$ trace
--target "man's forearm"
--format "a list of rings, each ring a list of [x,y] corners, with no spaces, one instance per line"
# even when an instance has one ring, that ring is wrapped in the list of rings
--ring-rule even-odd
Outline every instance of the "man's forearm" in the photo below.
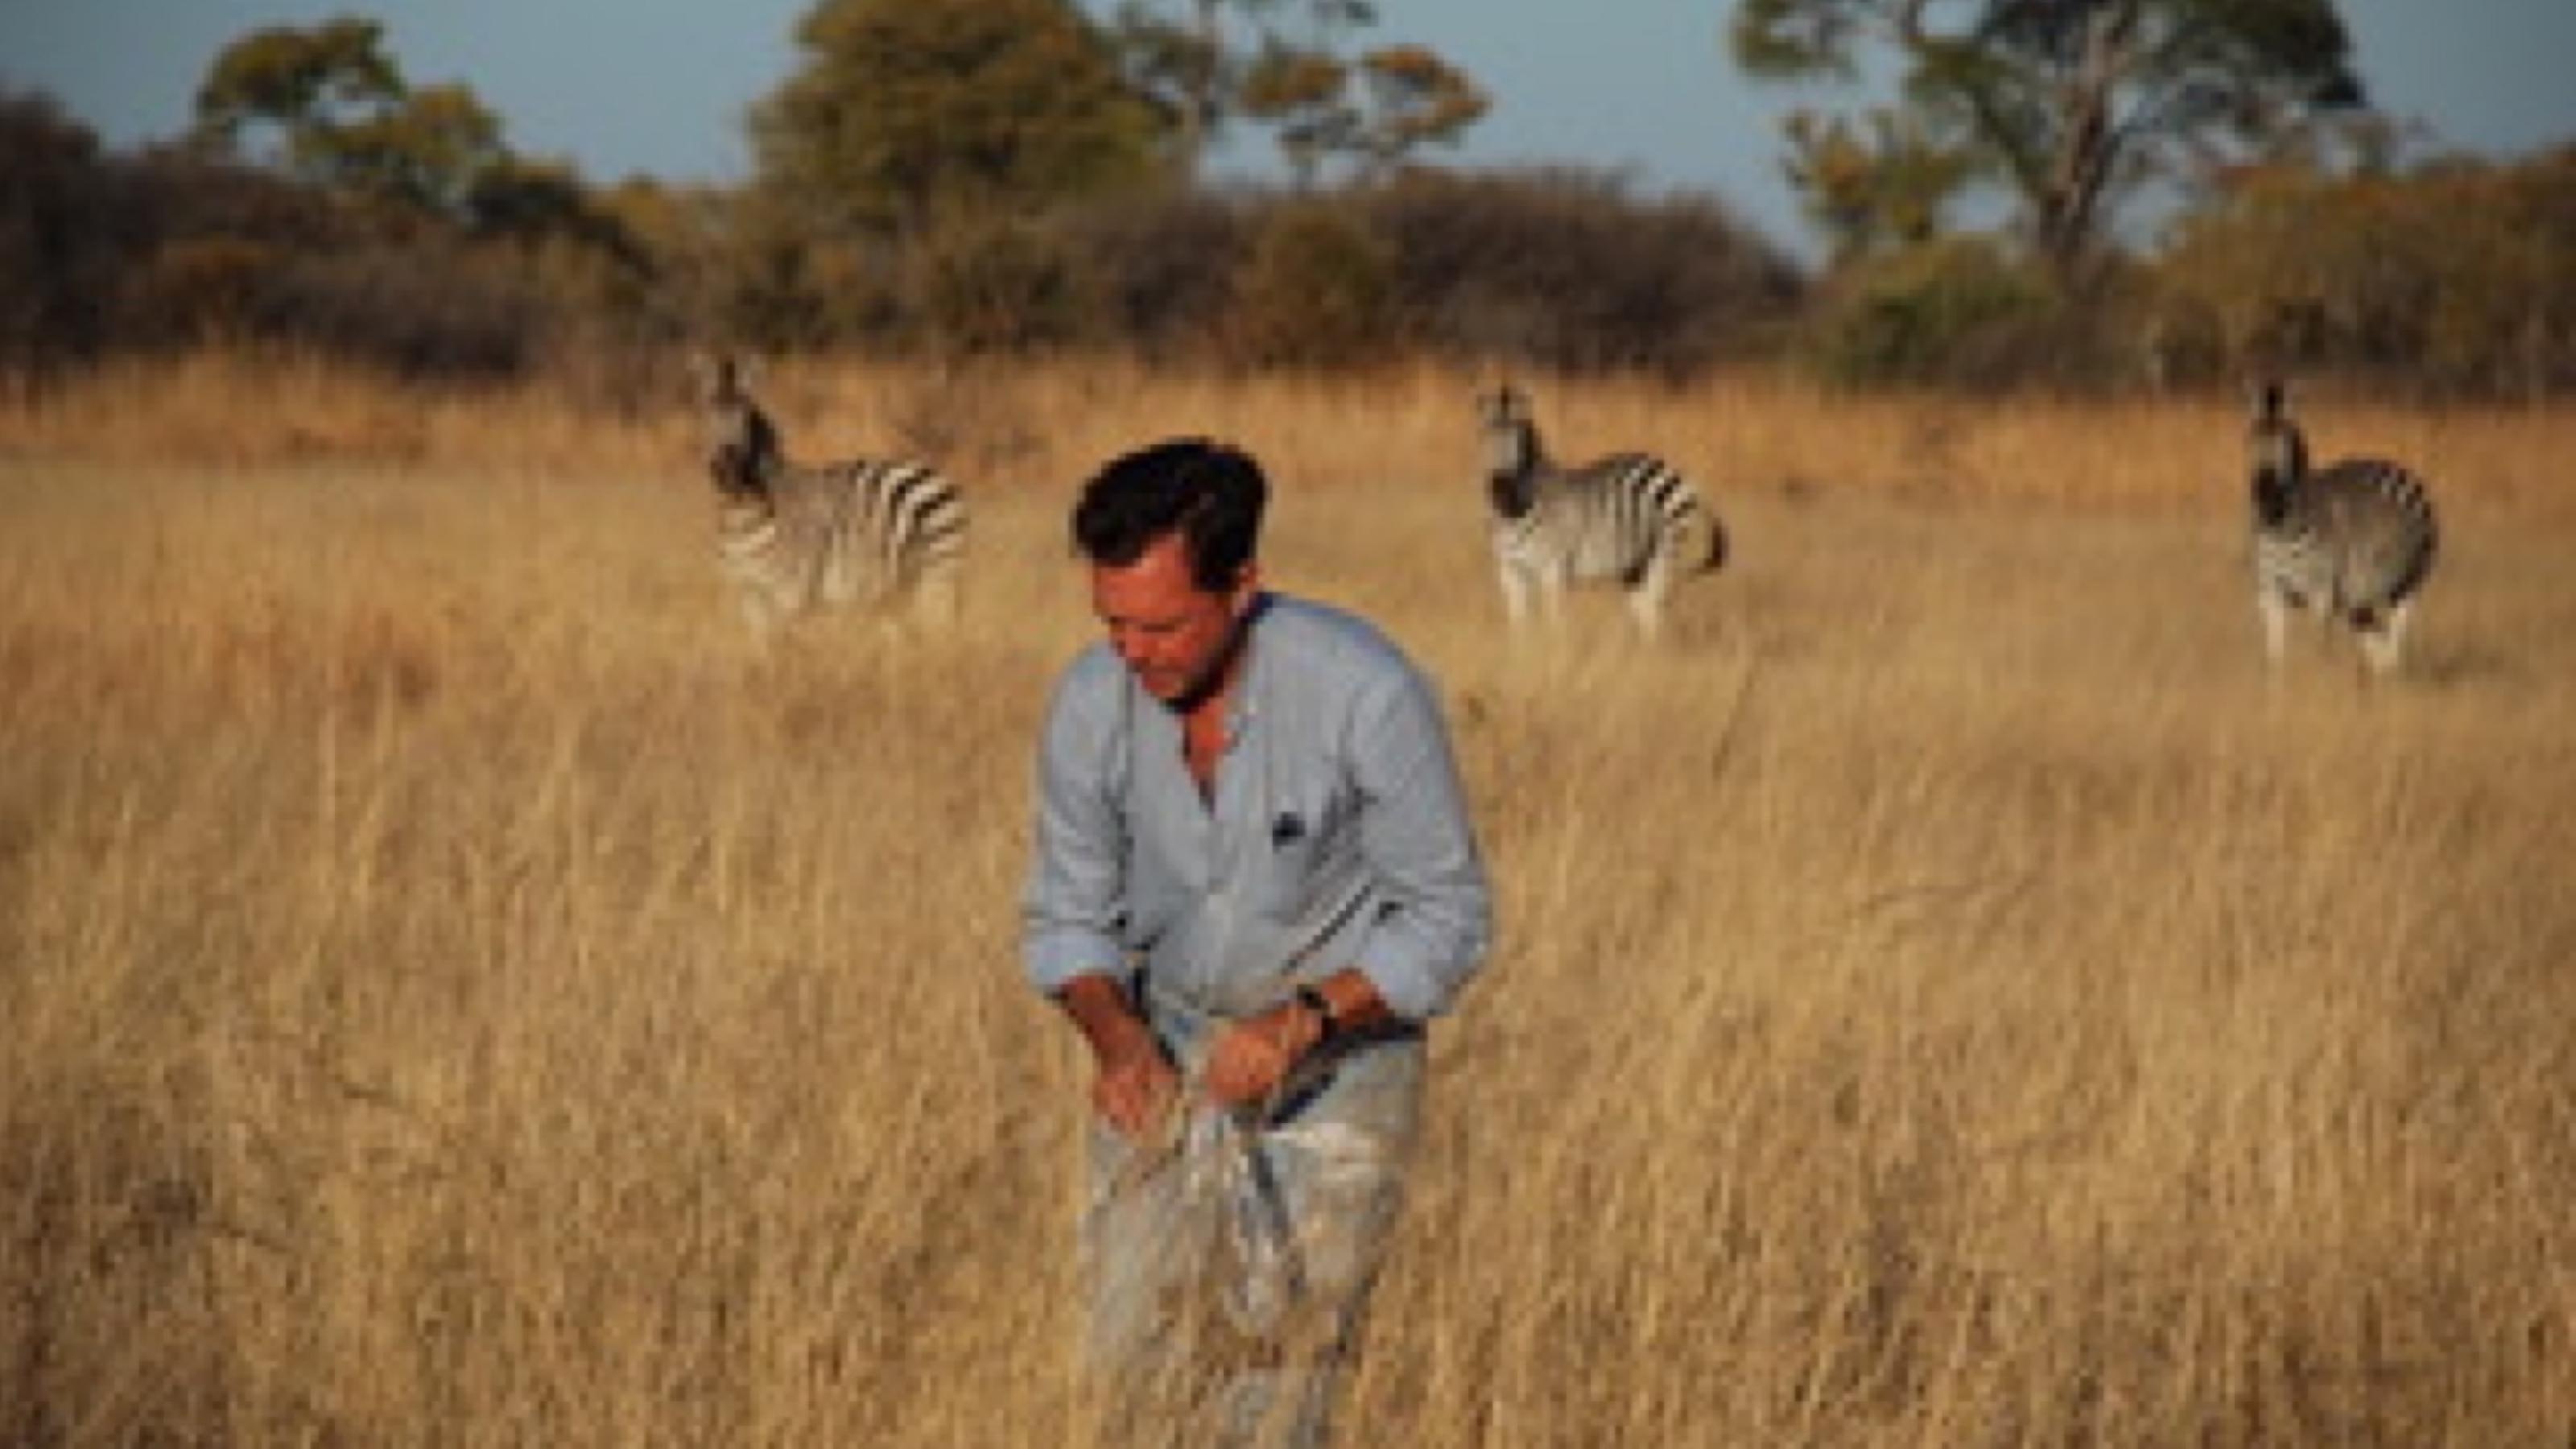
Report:
[[[1083,1035],[1094,1053],[1096,1072],[1091,1095],[1094,1110],[1103,1121],[1132,1140],[1148,1133],[1167,1111],[1176,1093],[1178,1073],[1123,985],[1113,975],[1087,974],[1075,977],[1056,993],[1058,1002]]]
[[[1081,1033],[1099,1061],[1112,1062],[1141,1053],[1160,1054],[1160,1047],[1126,989],[1113,977],[1101,974],[1087,974],[1075,977],[1056,993],[1057,1003]]]

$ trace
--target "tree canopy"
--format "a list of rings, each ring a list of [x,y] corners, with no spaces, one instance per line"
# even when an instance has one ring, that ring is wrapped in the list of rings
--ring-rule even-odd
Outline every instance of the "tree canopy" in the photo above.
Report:
[[[1247,90],[1282,85],[1285,71],[1304,69],[1293,85],[1304,96],[1323,86],[1340,87],[1338,71],[1329,83],[1320,81],[1309,64],[1333,66],[1332,38],[1375,22],[1375,8],[1365,0],[1120,0],[1111,33],[1125,73],[1172,121],[1172,153],[1184,175],[1194,176],[1206,154],[1238,120],[1256,114]],[[1305,35],[1292,39],[1283,22],[1303,19]]]
[[[257,30],[229,44],[214,60],[196,95],[194,136],[199,146],[270,165],[313,184],[451,213],[465,209],[482,173],[509,159],[500,120],[462,83],[412,89],[383,44],[382,24],[372,20],[345,16],[308,29],[276,27]]]
[[[278,161],[297,171],[310,171],[320,165],[313,149],[333,132],[363,122],[400,103],[407,89],[398,67],[382,48],[382,24],[373,20],[343,16],[307,30],[285,27],[262,28],[232,42],[216,56],[195,99],[196,135],[204,142],[247,159]],[[264,126],[272,129],[279,141],[264,154],[252,144],[252,134]]]
[[[751,127],[764,182],[810,223],[829,234],[911,234],[932,225],[944,213],[1016,209],[1101,193],[1150,177],[1163,121],[1154,107],[1122,77],[1107,39],[1066,0],[821,0],[797,26],[805,61],[754,113]]]
[[[1852,81],[1879,63],[1894,62],[1901,88],[1900,108],[1873,115],[1866,130],[1806,113],[1792,123],[1790,175],[1847,249],[1883,238],[1879,228],[1936,213],[1954,190],[1977,182],[1998,185],[2014,199],[2028,243],[2062,275],[2073,274],[2096,253],[2117,207],[2152,179],[2261,153],[2319,118],[2363,106],[2349,39],[2334,0],[1742,0],[1729,38],[1738,64],[1753,76]]]
[[[1244,112],[1272,126],[1284,158],[1301,186],[1310,183],[1330,160],[1345,160],[1363,179],[1383,176],[1425,144],[1454,144],[1487,110],[1490,102],[1470,77],[1424,46],[1399,45],[1370,50],[1353,66],[1323,52],[1275,47],[1247,74],[1241,102]]]
[[[1125,0],[1118,11],[1112,34],[1129,78],[1173,119],[1173,152],[1184,174],[1194,174],[1210,148],[1239,121],[1267,129],[1301,187],[1337,160],[1362,177],[1377,178],[1424,146],[1454,144],[1489,108],[1489,99],[1469,74],[1426,45],[1403,43],[1372,48],[1346,59],[1340,41],[1376,21],[1376,7],[1362,0]]]

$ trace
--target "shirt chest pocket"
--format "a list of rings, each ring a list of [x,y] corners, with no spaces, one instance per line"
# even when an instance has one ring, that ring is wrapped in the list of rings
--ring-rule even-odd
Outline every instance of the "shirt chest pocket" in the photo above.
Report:
[[[1252,882],[1255,905],[1266,916],[1282,922],[1297,922],[1320,900],[1334,894],[1342,878],[1355,869],[1351,813],[1342,800],[1319,797],[1309,800],[1282,800],[1275,804],[1259,847]]]

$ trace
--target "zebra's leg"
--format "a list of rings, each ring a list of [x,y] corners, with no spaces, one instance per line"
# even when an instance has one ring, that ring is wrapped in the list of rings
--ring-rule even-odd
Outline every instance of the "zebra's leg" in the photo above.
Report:
[[[2399,602],[2376,616],[2363,615],[2356,618],[2356,631],[2366,664],[2373,675],[2384,677],[2394,672],[2399,662],[2405,628],[2411,606],[2411,602]]]
[[[1650,644],[1659,638],[1662,612],[1671,577],[1668,557],[1659,554],[1648,566],[1644,573],[1628,591],[1627,602],[1642,638]]]
[[[2282,663],[2285,652],[2288,606],[2275,590],[2258,589],[2257,602],[2262,627],[2267,661],[2275,668]]]
[[[1638,630],[1639,637],[1649,643],[1655,642],[1660,634],[1662,599],[1661,592],[1650,581],[1629,590],[1627,594],[1627,604]]]
[[[1549,567],[1540,572],[1537,584],[1541,614],[1552,637],[1562,633],[1565,622],[1565,597],[1568,590],[1568,581],[1565,568],[1560,565]]]
[[[1520,570],[1508,561],[1498,561],[1497,575],[1503,599],[1507,623],[1516,633],[1527,619],[1529,610],[1529,583]]]

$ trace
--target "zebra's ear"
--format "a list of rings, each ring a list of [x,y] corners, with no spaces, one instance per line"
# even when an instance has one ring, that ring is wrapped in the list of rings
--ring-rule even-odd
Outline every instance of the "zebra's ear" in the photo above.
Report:
[[[751,369],[744,361],[727,352],[701,352],[692,357],[692,368],[704,399],[712,405],[730,405],[748,400]]]
[[[2277,421],[2287,417],[2287,398],[2285,385],[2277,378],[2265,378],[2257,385],[2254,407],[2255,417],[2261,421]]]

